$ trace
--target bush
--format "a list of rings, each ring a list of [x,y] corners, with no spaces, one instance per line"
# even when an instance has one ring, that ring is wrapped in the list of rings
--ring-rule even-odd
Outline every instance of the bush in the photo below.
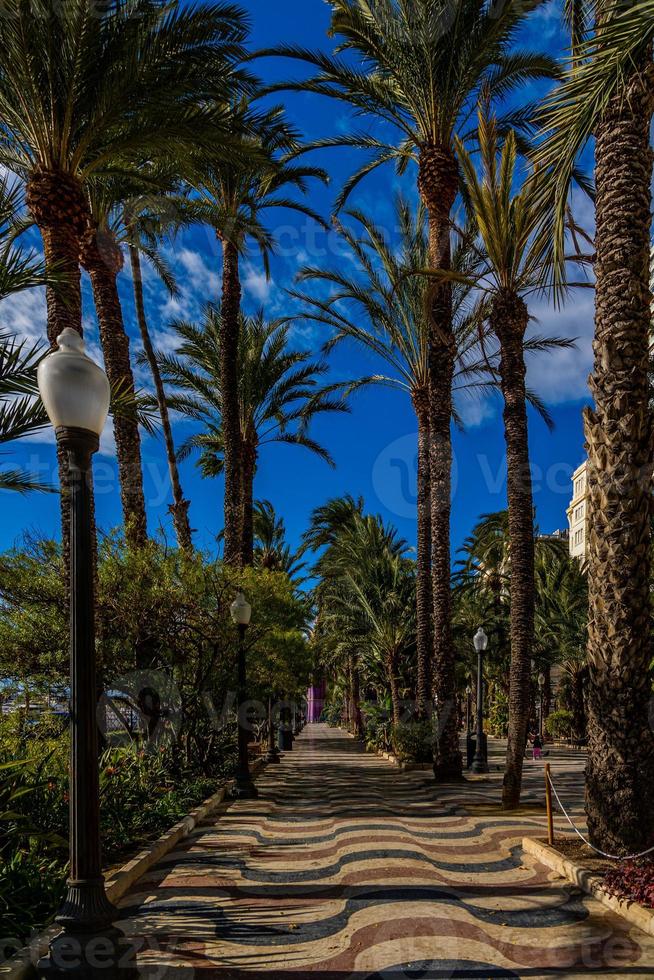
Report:
[[[68,851],[68,735],[50,718],[45,718],[18,740],[15,716],[6,716],[0,723],[0,935],[20,944],[27,940],[32,930],[42,928],[60,903],[65,885]],[[209,796],[233,773],[236,761],[234,725],[214,733],[214,747],[203,772],[197,765],[186,765],[185,754],[176,743],[155,747],[136,742],[104,752],[100,762],[101,832],[105,865],[121,862],[161,834]],[[19,751],[20,761],[14,759]]]
[[[572,730],[574,719],[573,713],[565,709],[560,709],[551,713],[545,720],[545,727],[547,734],[554,738],[561,739],[565,739],[570,737]]]
[[[341,699],[336,699],[329,701],[324,705],[321,715],[321,720],[328,724],[331,727],[338,727],[341,722],[343,714],[343,703]]]
[[[603,884],[609,894],[622,900],[636,902],[648,908],[654,908],[654,861],[642,859],[626,862],[610,870],[603,880]]]
[[[388,751],[391,747],[392,729],[390,696],[380,702],[365,702],[362,706],[361,711],[364,728],[363,736],[366,746],[377,751]]]
[[[433,761],[433,749],[434,733],[432,723],[428,721],[414,721],[392,727],[392,741],[395,754],[399,760],[403,762],[425,763]]]

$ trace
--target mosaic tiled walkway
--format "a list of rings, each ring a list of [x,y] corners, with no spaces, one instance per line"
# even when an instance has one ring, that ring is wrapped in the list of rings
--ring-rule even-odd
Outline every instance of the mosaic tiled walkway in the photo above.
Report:
[[[282,980],[373,980],[409,978],[618,977],[654,977],[654,937],[645,936],[520,852],[520,839],[526,834],[543,835],[542,765],[528,762],[526,805],[516,814],[504,815],[498,807],[500,772],[483,781],[437,787],[428,773],[401,773],[389,763],[365,752],[345,734],[316,724],[306,730],[280,765],[268,767],[259,778],[260,799],[232,804],[196,832],[135,885],[122,904],[125,932],[145,938],[146,948],[139,958],[143,977],[175,980],[187,977]],[[573,754],[555,761],[556,778],[568,803],[580,802],[582,760]]]

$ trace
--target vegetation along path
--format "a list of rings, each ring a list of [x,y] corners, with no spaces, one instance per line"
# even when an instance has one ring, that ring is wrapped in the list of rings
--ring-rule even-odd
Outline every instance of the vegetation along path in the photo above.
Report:
[[[575,977],[588,976],[651,977],[654,969],[654,941],[520,852],[522,836],[543,834],[542,764],[528,762],[523,808],[511,815],[500,811],[501,775],[438,787],[427,772],[403,772],[365,750],[343,732],[315,724],[307,728],[278,766],[269,766],[258,781],[260,799],[231,804],[194,834],[137,883],[121,905],[125,931],[146,938],[142,975],[167,980],[179,977],[315,977],[324,980],[400,977]],[[563,799],[577,812],[581,804],[583,759],[571,753],[555,761]]]

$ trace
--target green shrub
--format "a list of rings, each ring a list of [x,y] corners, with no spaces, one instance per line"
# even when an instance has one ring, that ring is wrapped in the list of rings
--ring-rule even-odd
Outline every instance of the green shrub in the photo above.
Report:
[[[338,727],[342,720],[344,708],[342,700],[337,697],[324,705],[320,719],[332,727]]]
[[[392,741],[395,754],[399,760],[403,762],[425,763],[433,761],[433,746],[434,734],[432,722],[427,721],[414,721],[392,727]]]
[[[377,751],[389,751],[391,747],[392,728],[390,696],[379,702],[365,702],[362,706],[361,712],[364,729],[363,735],[366,746]]]
[[[548,716],[545,721],[545,727],[547,734],[554,738],[570,738],[574,720],[573,712],[565,709],[559,709]]]

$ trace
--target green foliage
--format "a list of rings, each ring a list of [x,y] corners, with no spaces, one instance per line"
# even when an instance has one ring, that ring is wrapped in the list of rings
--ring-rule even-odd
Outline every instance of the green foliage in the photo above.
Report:
[[[325,703],[322,711],[321,720],[325,722],[331,727],[338,727],[341,723],[344,712],[344,706],[342,698],[332,698]]]
[[[546,733],[554,738],[570,738],[574,722],[574,716],[572,712],[566,709],[559,709],[548,716],[545,721]]]
[[[497,737],[505,738],[508,732],[509,712],[509,700],[505,691],[499,685],[495,684],[489,689],[488,725],[490,734]]]
[[[293,698],[306,691],[311,665],[305,633],[310,610],[285,572],[254,568],[236,572],[198,553],[184,554],[151,540],[141,549],[129,549],[120,535],[109,535],[101,544],[98,563],[97,648],[100,681],[119,710],[127,704],[138,717],[139,693],[151,688],[160,697],[160,715],[141,715],[135,728],[110,726],[100,764],[102,837],[105,863],[117,863],[158,835],[211,794],[233,773],[236,761],[236,727],[232,707],[236,688],[237,634],[228,609],[238,588],[243,590],[254,607],[246,642],[250,697],[265,704],[270,694]],[[25,938],[32,927],[40,927],[57,906],[65,875],[68,817],[68,736],[64,723],[48,713],[36,722],[25,706],[0,717],[0,763],[23,760],[0,772],[0,935]],[[52,542],[26,539],[23,545],[0,556],[0,675],[12,680],[27,702],[48,692],[66,696],[68,657],[67,619],[59,548]]]
[[[365,702],[362,706],[362,717],[364,721],[364,740],[367,747],[377,750],[389,751],[392,743],[392,708],[390,695],[386,695],[378,702]]]
[[[433,761],[434,745],[434,731],[433,724],[429,721],[414,721],[393,726],[392,731],[392,741],[394,752],[398,759],[403,762],[427,763]]]

